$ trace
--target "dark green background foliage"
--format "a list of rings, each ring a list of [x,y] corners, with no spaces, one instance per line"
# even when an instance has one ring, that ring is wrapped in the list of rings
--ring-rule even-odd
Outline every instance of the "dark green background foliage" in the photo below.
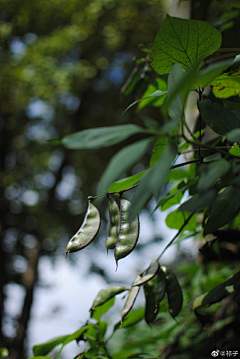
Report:
[[[1,158],[1,218],[2,244],[0,248],[0,307],[1,313],[0,346],[8,348],[11,359],[25,359],[26,355],[24,346],[33,298],[33,293],[38,281],[38,265],[40,257],[47,255],[53,258],[63,255],[66,244],[76,227],[76,216],[81,214],[83,219],[88,195],[93,195],[127,190],[134,186],[129,216],[130,222],[154,197],[157,201],[154,211],[170,209],[166,219],[167,226],[179,231],[166,247],[140,274],[130,273],[133,283],[131,289],[115,285],[100,292],[91,307],[90,320],[75,332],[34,346],[33,351],[34,358],[52,358],[51,351],[59,346],[59,357],[68,351],[65,345],[76,340],[80,346],[76,358],[122,359],[127,358],[209,358],[212,350],[239,350],[239,235],[240,181],[239,118],[239,50],[236,35],[240,33],[240,7],[237,1],[193,1],[189,4],[191,8],[191,21],[165,16],[165,4],[158,1],[55,1],[24,1],[0,0],[0,51],[1,71],[0,94]],[[14,336],[8,336],[4,328],[4,321],[8,320],[5,309],[5,289],[8,283],[16,283],[22,286],[25,292],[24,302],[19,317],[11,319],[16,329]],[[170,267],[161,266],[161,256],[169,246],[190,237],[199,242],[199,258],[187,258],[181,251]],[[195,128],[191,130],[185,120],[184,110],[189,93],[197,90],[199,115]],[[113,306],[116,295],[124,291],[126,297],[122,312],[112,331],[102,317]],[[175,163],[179,154],[191,153],[188,168]],[[135,297],[143,291],[145,296],[145,308],[134,308]],[[100,235],[106,230],[104,202],[96,202],[103,220]],[[69,181],[71,189],[65,194],[60,188]],[[184,194],[191,196],[182,201]],[[206,137],[209,128],[212,136]],[[127,82],[122,86],[133,69]]]

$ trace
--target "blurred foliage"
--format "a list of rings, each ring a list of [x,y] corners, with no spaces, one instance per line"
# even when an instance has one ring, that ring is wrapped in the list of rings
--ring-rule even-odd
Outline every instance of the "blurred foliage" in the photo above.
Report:
[[[64,253],[65,244],[76,228],[76,217],[79,224],[87,205],[87,196],[95,194],[98,181],[112,156],[121,147],[117,144],[110,149],[97,149],[74,152],[59,146],[54,147],[46,140],[61,139],[67,134],[88,128],[127,123],[130,115],[120,116],[130,101],[123,97],[119,99],[119,90],[127,76],[135,66],[134,57],[140,58],[139,67],[142,75],[141,80],[131,93],[134,100],[138,100],[147,89],[148,82],[156,77],[149,68],[147,60],[147,49],[152,47],[154,37],[158,31],[167,7],[164,1],[154,0],[145,1],[141,0],[82,0],[52,0],[32,1],[0,0],[0,79],[1,179],[0,183],[2,198],[0,206],[1,217],[2,244],[0,248],[0,309],[2,318],[0,332],[0,345],[9,349],[11,358],[24,358],[24,345],[33,297],[33,291],[38,279],[38,260],[44,255],[54,256]],[[211,1],[206,8],[213,23],[220,19],[219,26],[224,26],[223,44],[230,44],[230,40],[239,34],[239,17],[237,2],[231,1]],[[5,310],[6,288],[9,283],[16,283],[24,288],[25,296],[21,314],[13,319]],[[158,108],[152,107],[144,108],[146,116],[156,115],[161,119]],[[142,120],[131,110],[131,122],[142,124]],[[228,17],[220,12],[228,13],[233,3],[236,8],[233,16]],[[147,166],[147,160],[143,157],[142,170]],[[9,335],[6,323],[11,326],[13,334]],[[199,1],[193,1],[192,9],[197,8]],[[125,175],[133,175],[137,172],[134,168]],[[126,144],[131,143],[131,139],[126,140]]]
[[[69,133],[91,127],[126,123],[128,115],[121,116],[128,100],[119,98],[119,90],[126,76],[135,65],[133,56],[146,57],[137,45],[144,43],[147,47],[151,47],[153,39],[159,27],[164,11],[164,4],[156,0],[148,1],[124,1],[104,0],[64,1],[60,0],[28,1],[0,0],[0,75],[1,187],[2,199],[0,207],[1,217],[2,245],[0,251],[0,308],[2,320],[0,331],[0,345],[9,347],[11,357],[24,358],[23,344],[31,309],[33,289],[37,281],[38,260],[43,255],[62,255],[67,241],[72,234],[77,229],[87,205],[87,195],[95,195],[97,183],[113,152],[117,151],[119,146],[113,147],[110,153],[108,149],[73,152],[62,147],[54,147],[46,140],[59,139]],[[19,317],[13,318],[4,308],[6,284],[16,282],[25,289],[24,303]],[[143,79],[143,87],[140,94],[147,89]],[[7,333],[7,326],[12,327],[11,334]]]

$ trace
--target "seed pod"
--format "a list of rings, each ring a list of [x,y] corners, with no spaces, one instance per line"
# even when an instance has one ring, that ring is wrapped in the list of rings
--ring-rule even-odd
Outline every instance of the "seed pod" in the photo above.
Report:
[[[114,253],[116,261],[117,263],[119,259],[126,257],[134,248],[137,242],[139,235],[139,219],[137,215],[131,224],[129,224],[128,220],[128,216],[130,205],[131,207],[131,202],[125,199],[120,198],[120,228],[118,237],[115,248],[115,253]]]
[[[84,248],[91,243],[96,236],[99,230],[101,221],[100,219],[100,215],[98,209],[92,204],[90,200],[88,202],[88,208],[83,222],[80,228],[77,232],[69,241],[66,247],[65,253],[66,251],[66,258],[69,252],[74,252],[80,250]]]
[[[158,305],[156,308],[156,301],[155,303],[156,297],[156,288],[152,282],[150,281],[149,281],[144,284],[144,288],[145,300],[146,300],[145,305],[145,313],[144,317],[147,324],[149,324],[154,321],[158,313],[159,307],[158,309]]]
[[[183,297],[181,288],[177,279],[173,272],[166,267],[165,266],[161,266],[161,268],[165,274],[166,276],[166,290],[168,298],[168,307],[170,315],[174,318],[178,315],[181,310],[183,302]]]
[[[128,296],[123,309],[121,313],[121,321],[123,321],[123,320],[128,313],[129,313],[132,308],[138,294],[140,289],[140,287],[136,286],[130,289]]]
[[[110,249],[114,249],[118,237],[120,225],[120,212],[119,207],[116,201],[112,197],[108,196],[109,213],[110,219],[110,224],[109,229],[108,236],[106,239],[105,243],[107,250]]]
[[[162,269],[161,267],[160,267],[157,274],[157,283],[156,300],[156,307],[159,307],[159,305],[163,298],[165,294],[166,290],[166,278],[165,274]]]
[[[145,283],[153,278],[157,274],[159,269],[159,265],[158,260],[153,260],[150,264],[148,268],[135,279],[132,285],[133,286],[139,286]]]

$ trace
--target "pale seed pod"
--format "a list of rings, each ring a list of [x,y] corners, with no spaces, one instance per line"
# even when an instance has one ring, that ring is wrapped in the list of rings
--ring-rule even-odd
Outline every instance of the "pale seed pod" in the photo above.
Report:
[[[67,244],[65,252],[66,252],[66,258],[68,254],[68,253],[78,251],[84,248],[91,243],[96,236],[99,230],[101,221],[99,212],[97,208],[92,204],[90,200],[88,202],[88,208],[83,222],[81,226],[74,236],[71,238]]]
[[[112,197],[108,196],[109,215],[110,219],[110,223],[108,235],[106,239],[105,243],[107,250],[110,249],[114,249],[115,247],[119,232],[120,224],[120,212],[119,207],[116,201]]]
[[[116,261],[117,263],[119,259],[126,257],[135,248],[139,235],[139,219],[137,215],[131,224],[129,224],[128,219],[128,215],[131,204],[131,202],[125,199],[120,198],[120,228],[118,237],[115,248],[115,253],[114,253]]]

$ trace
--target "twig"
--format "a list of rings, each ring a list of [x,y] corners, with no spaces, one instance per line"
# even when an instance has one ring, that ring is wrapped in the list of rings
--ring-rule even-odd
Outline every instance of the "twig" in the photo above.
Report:
[[[189,216],[184,222],[184,223],[178,231],[177,233],[170,241],[165,247],[157,259],[158,261],[161,257],[169,247],[179,235],[183,229],[187,224],[195,213],[197,211],[193,211],[195,212],[192,212]]]

